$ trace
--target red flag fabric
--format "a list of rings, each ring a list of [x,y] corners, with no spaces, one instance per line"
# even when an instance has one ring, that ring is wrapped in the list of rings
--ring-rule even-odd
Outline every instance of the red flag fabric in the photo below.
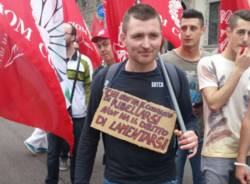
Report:
[[[41,37],[32,15],[32,10],[29,1],[19,0],[14,3],[8,0],[2,0],[0,4],[0,84],[1,88],[0,93],[0,116],[7,119],[31,126],[40,128],[53,133],[65,139],[72,147],[73,143],[72,125],[71,120],[66,110],[65,100],[55,72],[48,61],[47,49],[42,41]]]
[[[123,45],[119,39],[119,36],[121,32],[122,19],[125,12],[133,5],[135,1],[133,0],[120,1],[118,0],[108,0],[104,1],[105,12],[107,28],[110,36],[110,38],[115,55],[116,59],[116,61],[120,62],[127,58],[127,52],[124,45]]]
[[[229,19],[232,14],[237,10],[242,9],[250,9],[250,7],[248,3],[248,0],[221,0],[220,2],[219,19],[220,19],[219,24],[218,44],[218,51],[221,52],[224,50],[227,44],[227,39],[226,31],[228,24]]]
[[[91,32],[92,36],[96,36],[99,32],[100,31],[105,27],[104,21],[105,17],[104,12],[104,8],[102,3],[99,3],[96,8],[96,11],[94,11],[93,16],[92,22],[91,25]]]
[[[180,0],[141,0],[142,3],[148,4],[155,8],[161,16],[162,20],[162,25],[163,35],[166,40],[172,43],[174,47],[176,47],[180,46],[181,43],[180,38],[180,30],[179,32],[180,25],[180,21],[183,11],[183,9]]]
[[[161,16],[162,20],[163,30],[163,36],[177,48],[180,44],[180,33],[179,29],[180,25],[180,20],[182,13],[183,9],[179,0],[141,0],[141,3],[149,4],[156,9]],[[119,40],[119,35],[121,32],[122,18],[125,12],[128,9],[135,4],[135,0],[128,0],[124,1],[114,0],[105,0],[104,3],[106,11],[106,17],[107,27],[110,34],[111,39],[118,61],[124,60],[127,56],[126,50]]]
[[[80,52],[84,54],[90,58],[92,62],[93,66],[94,70],[95,69],[101,64],[101,60],[97,51],[95,44],[92,42],[91,41],[91,35],[85,22],[82,16],[79,8],[74,0],[63,0],[64,17],[64,21],[72,23],[76,28],[77,30],[77,34]]]

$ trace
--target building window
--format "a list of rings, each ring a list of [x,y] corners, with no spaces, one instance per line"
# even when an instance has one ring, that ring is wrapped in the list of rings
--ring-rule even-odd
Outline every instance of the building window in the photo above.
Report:
[[[216,45],[218,40],[217,38],[218,32],[219,15],[219,8],[220,2],[218,1],[212,1],[210,2],[209,3],[209,13],[208,36],[208,45]]]

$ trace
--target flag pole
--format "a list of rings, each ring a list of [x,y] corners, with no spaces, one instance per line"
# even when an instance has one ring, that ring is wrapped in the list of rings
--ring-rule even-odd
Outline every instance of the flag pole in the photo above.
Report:
[[[182,115],[176,98],[173,87],[171,83],[169,75],[165,67],[164,62],[161,57],[159,52],[158,55],[159,62],[163,72],[163,76],[167,84],[167,86],[169,90],[172,101],[176,112],[178,121],[180,128],[183,133],[187,131]],[[194,152],[192,150],[188,150],[188,153],[191,154]]]
[[[161,58],[160,53],[158,53],[158,57],[163,73],[164,78],[167,84],[167,86],[169,90],[170,94],[175,110],[177,114],[177,118],[180,126],[180,129],[183,131],[181,132],[186,132],[187,130],[181,113],[176,97],[174,92],[173,87],[170,80],[169,75]]]

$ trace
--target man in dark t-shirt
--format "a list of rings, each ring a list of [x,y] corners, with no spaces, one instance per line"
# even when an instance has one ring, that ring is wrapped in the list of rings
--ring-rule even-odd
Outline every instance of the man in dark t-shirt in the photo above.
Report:
[[[166,86],[160,65],[156,58],[161,46],[163,38],[162,37],[161,23],[160,18],[156,11],[151,6],[144,4],[137,4],[129,9],[124,16],[121,39],[125,45],[128,52],[128,60],[124,61],[114,77],[111,81],[109,87],[115,89],[156,104],[172,109],[174,108],[170,95],[169,90]],[[149,150],[102,132],[105,151],[105,163],[104,184],[176,184],[175,175],[175,151],[176,153],[174,134],[172,137],[168,149],[166,153],[160,153]],[[80,140],[75,170],[75,184],[89,184],[94,161],[100,136],[100,132],[90,126],[101,100],[105,78],[108,68],[103,68],[96,76],[91,88],[91,96],[86,120]],[[174,132],[182,149],[187,149],[192,151],[190,158],[196,153],[197,147],[197,137],[194,130],[196,124],[195,119],[192,113],[192,107],[189,96],[188,83],[184,73],[176,69],[178,75],[179,81],[174,81],[180,83],[181,91],[177,98],[187,130],[183,132],[177,129]]]

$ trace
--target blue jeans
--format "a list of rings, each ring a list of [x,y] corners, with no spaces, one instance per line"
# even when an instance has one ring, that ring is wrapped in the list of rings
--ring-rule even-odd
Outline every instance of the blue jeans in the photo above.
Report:
[[[68,159],[68,155],[70,150],[70,148],[67,142],[66,141],[64,145],[63,143],[61,150],[60,157],[62,160],[67,160]]]
[[[205,179],[201,171],[201,151],[203,142],[203,138],[199,140],[198,149],[196,155],[190,159],[190,163],[192,170],[193,184],[203,184],[205,183]],[[184,171],[186,161],[188,153],[188,150],[183,150],[179,149],[177,150],[176,163],[176,174],[177,174],[176,178],[178,182],[178,184],[182,184],[182,182]]]
[[[80,138],[82,130],[83,125],[85,120],[85,118],[73,118],[73,128],[74,142],[74,146],[73,153],[71,155],[70,170],[71,182],[74,183],[75,163],[76,155],[77,151]]]
[[[171,180],[173,181],[168,181],[161,183],[158,184],[177,184],[177,181],[175,180]],[[106,179],[105,178],[103,184],[118,184],[120,183],[111,182]]]
[[[63,148],[65,148],[65,144],[66,142],[61,138],[53,134],[49,133],[48,136],[48,146],[47,165],[47,169],[48,173],[45,182],[47,184],[56,184],[58,183],[59,173],[59,160],[60,154]],[[73,154],[72,152],[70,163],[70,172],[71,182],[74,183],[74,171],[76,154],[80,137],[82,129],[82,128],[85,118],[73,118],[73,127],[74,143]]]
[[[47,177],[45,181],[46,184],[56,184],[58,183],[59,171],[59,159],[61,151],[65,144],[67,144],[63,139],[51,133],[48,133],[47,137],[48,139],[48,145],[47,164],[47,173],[48,171]]]

